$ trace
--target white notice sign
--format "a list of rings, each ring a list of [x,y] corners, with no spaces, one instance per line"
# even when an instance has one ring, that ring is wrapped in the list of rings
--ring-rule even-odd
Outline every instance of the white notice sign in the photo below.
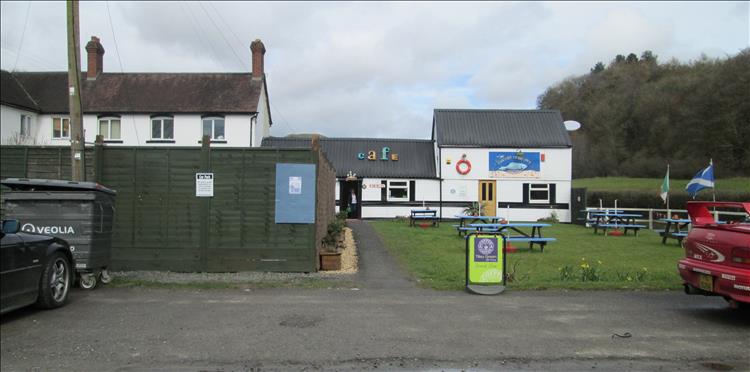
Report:
[[[196,197],[214,197],[214,173],[196,173]]]
[[[301,194],[302,192],[302,178],[297,176],[292,176],[290,177],[289,178],[289,194]]]

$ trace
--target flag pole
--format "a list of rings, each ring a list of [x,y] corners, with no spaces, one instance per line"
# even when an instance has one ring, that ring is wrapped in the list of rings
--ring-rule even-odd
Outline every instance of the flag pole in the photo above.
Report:
[[[667,218],[671,218],[670,206],[669,199],[669,189],[668,187],[667,194],[667,201],[666,199],[667,209],[668,214]],[[668,162],[667,167],[667,182],[669,182],[669,174],[670,166]]]

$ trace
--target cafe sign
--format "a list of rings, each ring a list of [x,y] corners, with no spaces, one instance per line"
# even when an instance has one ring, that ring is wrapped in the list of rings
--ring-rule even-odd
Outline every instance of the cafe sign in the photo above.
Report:
[[[503,235],[479,234],[470,234],[466,242],[467,246],[466,253],[466,289],[473,293],[489,295],[502,293],[505,288],[505,261],[504,248],[505,244]]]
[[[489,177],[494,178],[540,178],[540,173],[541,163],[540,159],[541,157],[539,152],[524,152],[518,151],[516,152],[489,152]]]
[[[383,147],[380,152],[380,154],[373,150],[368,151],[367,153],[361,152],[356,155],[359,160],[364,160],[366,159],[372,161],[376,160],[389,161],[387,160],[396,161],[400,160],[398,154],[392,153],[390,147]]]

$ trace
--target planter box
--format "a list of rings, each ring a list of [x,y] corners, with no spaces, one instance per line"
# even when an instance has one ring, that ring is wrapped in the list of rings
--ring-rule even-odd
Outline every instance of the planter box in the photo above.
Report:
[[[341,270],[341,252],[337,253],[329,252],[320,252],[320,264],[321,270],[328,271]]]

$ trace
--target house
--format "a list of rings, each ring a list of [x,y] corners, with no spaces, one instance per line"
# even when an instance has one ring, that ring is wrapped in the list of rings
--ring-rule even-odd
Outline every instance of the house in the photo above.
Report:
[[[472,203],[482,202],[484,215],[504,217],[516,221],[535,221],[555,213],[561,222],[571,222],[570,208],[572,167],[572,143],[563,123],[561,112],[554,110],[458,110],[436,109],[433,115],[432,140],[363,138],[324,138],[320,140],[321,147],[336,171],[336,200],[339,209],[345,210],[351,199],[350,194],[353,189],[361,207],[352,218],[390,218],[409,215],[411,209],[426,207],[437,210],[441,218],[454,218]],[[264,139],[263,146],[285,148],[305,148],[310,146],[310,141],[305,139],[270,137]]]
[[[335,189],[336,211],[347,210],[353,191],[358,202],[358,208],[349,214],[349,218],[393,218],[399,216],[408,216],[411,209],[418,207],[429,207],[435,209],[440,208],[440,182],[437,176],[433,141],[413,139],[353,138],[320,138],[320,146],[336,172]],[[310,139],[269,137],[263,140],[263,147],[294,148],[310,148]]]
[[[199,146],[203,135],[210,135],[212,144],[229,147],[259,147],[264,137],[269,135],[272,122],[264,69],[265,45],[259,40],[253,41],[250,46],[252,57],[252,71],[239,73],[116,73],[104,72],[103,57],[105,50],[97,37],[92,37],[86,46],[88,67],[81,77],[83,125],[86,143],[93,143],[100,134],[106,143],[117,146]],[[16,144],[66,146],[70,145],[70,134],[67,72],[11,72],[2,70],[0,74],[1,91],[0,98],[0,141],[3,145]]]
[[[548,217],[554,212],[561,222],[570,222],[570,200],[572,173],[572,143],[563,123],[562,115],[556,110],[459,110],[435,109],[433,119],[432,138],[435,142],[439,176],[442,183],[441,192],[442,214],[448,216],[459,214],[468,202],[481,202],[484,206],[483,215],[504,217],[516,221],[535,221],[540,218]]]

